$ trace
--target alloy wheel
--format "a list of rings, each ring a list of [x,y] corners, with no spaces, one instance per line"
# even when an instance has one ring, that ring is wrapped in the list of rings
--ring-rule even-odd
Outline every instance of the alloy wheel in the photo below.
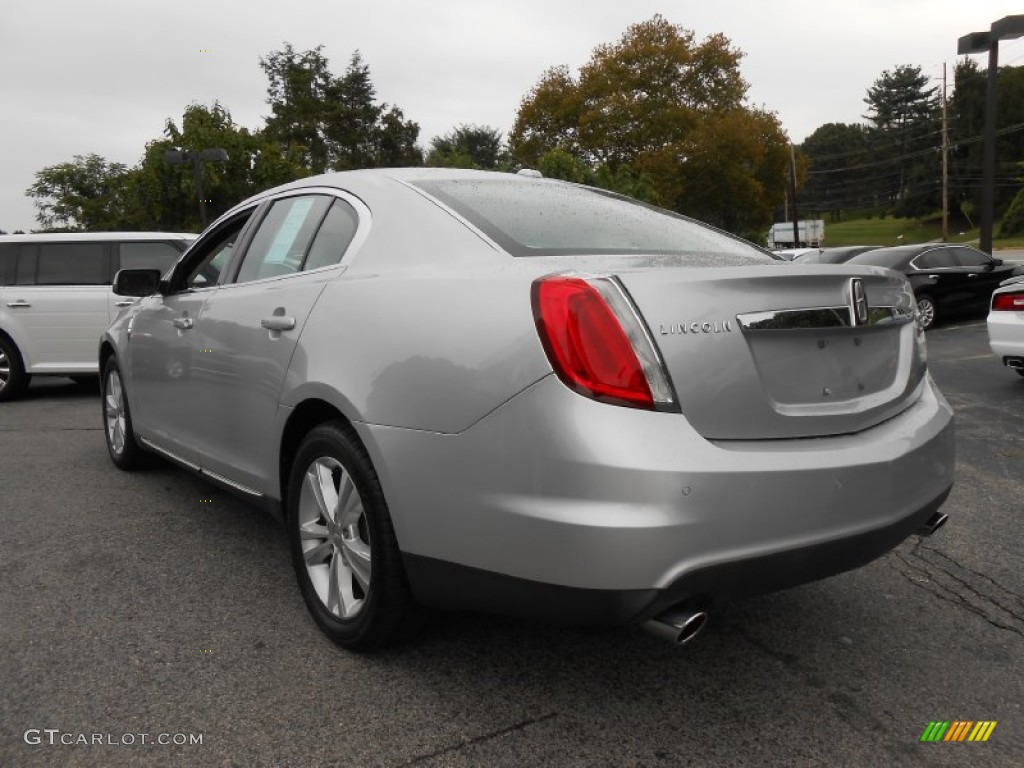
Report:
[[[2,391],[7,385],[10,379],[11,373],[11,368],[10,361],[3,349],[0,349],[0,391]]]
[[[124,394],[119,374],[116,369],[108,372],[104,401],[105,418],[108,441],[112,452],[118,455],[123,453],[125,444],[126,426],[126,421],[124,403]]]
[[[924,328],[929,328],[934,324],[936,312],[935,304],[930,297],[920,297],[917,302],[917,307],[920,325]]]
[[[369,594],[371,574],[371,548],[369,531],[362,500],[352,478],[339,461],[328,455],[313,461],[306,469],[298,505],[298,525],[305,566],[311,583],[320,601],[331,614],[340,619],[351,619],[361,611]]]

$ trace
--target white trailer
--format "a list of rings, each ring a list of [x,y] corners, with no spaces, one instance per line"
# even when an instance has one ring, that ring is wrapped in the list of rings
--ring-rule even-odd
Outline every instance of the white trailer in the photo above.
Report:
[[[767,236],[767,245],[769,249],[786,248],[821,247],[824,243],[824,234],[825,224],[824,220],[802,220],[798,223],[798,240],[794,242],[793,222],[781,222],[773,224]]]

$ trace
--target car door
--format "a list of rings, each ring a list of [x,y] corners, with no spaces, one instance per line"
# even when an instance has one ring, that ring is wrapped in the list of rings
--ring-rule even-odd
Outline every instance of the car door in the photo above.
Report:
[[[122,363],[128,371],[127,386],[136,433],[145,441],[181,460],[198,465],[204,455],[203,444],[206,425],[219,407],[201,396],[208,355],[197,330],[205,303],[214,294],[235,253],[243,245],[249,221],[256,209],[255,205],[215,225],[201,238],[170,274],[161,293],[141,299],[132,311],[126,348],[122,352]]]
[[[278,453],[272,438],[282,386],[304,324],[327,282],[338,274],[337,264],[355,232],[359,218],[351,204],[330,194],[294,194],[276,199],[265,209],[241,260],[229,278],[207,302],[199,323],[211,373],[202,380],[201,397],[219,405],[206,427],[207,468],[244,486],[263,492],[274,491],[265,487]]]
[[[5,290],[4,307],[28,371],[32,373],[88,373],[97,371],[96,348],[100,337],[110,323],[109,304],[111,273],[109,245],[106,241],[78,241],[72,242],[45,241],[17,246],[17,268],[14,283]]]
[[[964,276],[959,272],[957,263],[948,249],[941,247],[927,250],[912,259],[910,276],[916,295],[929,294],[937,304],[945,310],[953,309],[964,300],[965,291]]]

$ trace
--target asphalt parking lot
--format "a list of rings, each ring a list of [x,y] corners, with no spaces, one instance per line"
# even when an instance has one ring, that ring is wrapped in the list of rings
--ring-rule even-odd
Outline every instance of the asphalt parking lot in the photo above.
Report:
[[[96,388],[56,379],[34,383],[25,400],[0,405],[0,765],[367,766],[818,766],[1018,766],[1024,764],[1024,383],[989,354],[984,321],[936,328],[928,337],[933,373],[958,415],[958,482],[945,508],[952,520],[935,538],[911,540],[865,568],[801,588],[725,606],[693,645],[679,650],[634,628],[588,633],[471,614],[436,615],[417,641],[383,654],[360,657],[335,648],[317,630],[298,595],[281,527],[228,494],[167,464],[136,475],[117,472],[106,457]],[[926,725],[937,720],[997,721],[986,743],[920,743]]]

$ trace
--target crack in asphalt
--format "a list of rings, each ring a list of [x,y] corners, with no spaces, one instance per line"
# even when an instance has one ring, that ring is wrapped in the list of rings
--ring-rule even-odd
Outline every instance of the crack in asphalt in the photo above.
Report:
[[[403,768],[419,764],[440,756],[511,733],[522,730],[529,726],[557,717],[559,713],[551,712],[538,717],[527,719],[506,727],[470,738],[465,738],[459,743],[414,758],[398,767]]]
[[[14,428],[0,427],[0,432],[9,432],[13,433],[17,432],[34,433],[34,434],[52,432],[85,431],[102,431],[104,427],[86,427],[82,428],[68,427],[52,427],[48,428],[44,427],[18,428]]]
[[[861,736],[875,740],[877,748],[887,750],[891,759],[888,764],[903,764],[914,757],[913,745],[883,735],[879,742],[880,734],[885,734],[890,721],[884,720],[879,714],[889,716],[890,720],[895,716],[887,712],[879,713],[862,705],[852,693],[835,686],[830,686],[808,666],[803,664],[800,656],[774,648],[768,643],[752,635],[741,626],[729,622],[728,628],[758,650],[782,663],[789,671],[801,679],[806,686],[821,691],[825,699],[842,712],[844,723]]]
[[[892,558],[887,559],[894,569],[911,583],[938,598],[978,616],[994,627],[1014,633],[1024,637],[1024,597],[1001,584],[988,575],[964,565],[952,557],[931,547],[925,547],[922,541],[918,540],[911,545],[908,551],[895,550]]]

